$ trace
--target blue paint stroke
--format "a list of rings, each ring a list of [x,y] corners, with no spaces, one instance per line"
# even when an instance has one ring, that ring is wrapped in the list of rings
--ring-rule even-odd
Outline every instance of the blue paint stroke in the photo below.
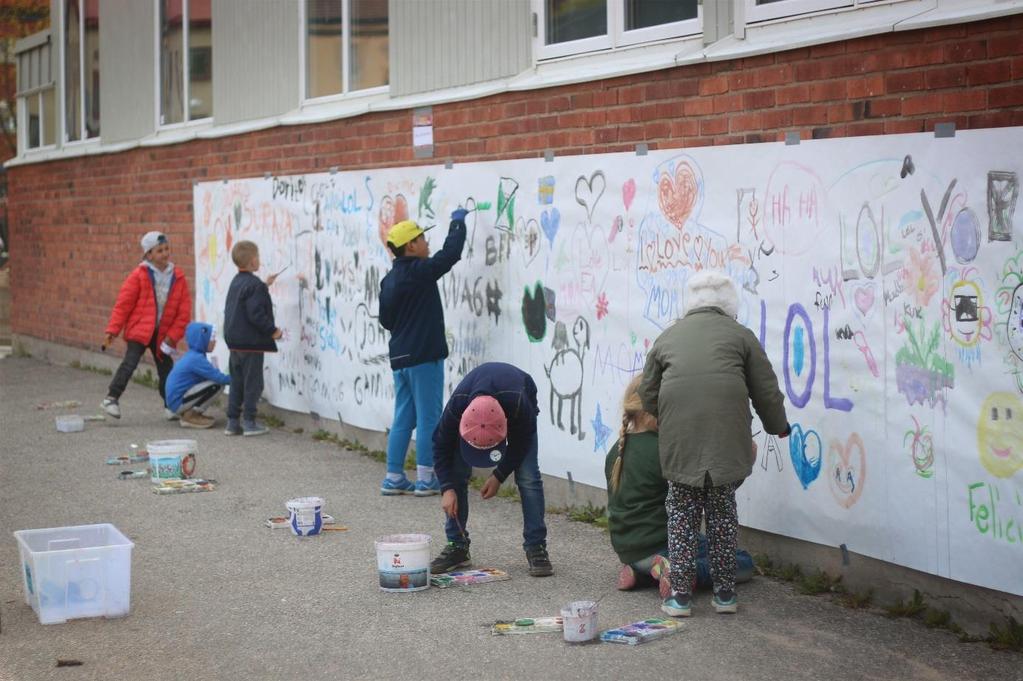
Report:
[[[595,416],[591,421],[591,425],[594,431],[594,452],[604,451],[607,445],[607,441],[611,433],[611,429],[603,423],[600,405],[598,402]]]
[[[819,435],[812,429],[804,432],[799,423],[791,424],[791,432],[789,436],[789,451],[794,471],[804,490],[808,489],[809,485],[819,476],[822,464],[822,447]],[[807,456],[807,444],[812,437],[816,442],[816,455],[810,460]]]
[[[807,404],[811,396],[816,368],[816,350],[811,321],[806,311],[800,303],[793,303],[789,309],[786,321],[783,338],[783,360],[786,391],[790,401],[795,407],[802,408]],[[806,330],[806,337],[809,342],[810,356],[810,368],[804,391],[798,395],[793,391],[790,367],[790,340],[793,320],[796,316],[800,317]]]

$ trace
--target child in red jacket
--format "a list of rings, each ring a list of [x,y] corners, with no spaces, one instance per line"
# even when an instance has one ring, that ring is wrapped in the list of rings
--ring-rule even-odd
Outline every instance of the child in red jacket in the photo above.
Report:
[[[106,330],[104,349],[123,331],[127,347],[123,361],[115,373],[108,389],[108,396],[100,403],[106,413],[115,418],[121,417],[118,401],[147,347],[152,353],[158,373],[160,397],[165,400],[165,382],[173,366],[172,354],[183,335],[191,315],[191,299],[184,273],[170,262],[170,248],[166,235],[152,230],[140,239],[145,258],[127,277],[121,287]],[[165,414],[170,419],[177,417],[165,406]]]

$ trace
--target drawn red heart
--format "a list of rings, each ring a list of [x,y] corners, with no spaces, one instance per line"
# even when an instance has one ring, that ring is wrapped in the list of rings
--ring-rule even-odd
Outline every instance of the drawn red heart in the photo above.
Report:
[[[387,234],[392,226],[397,223],[408,219],[408,206],[407,201],[403,195],[399,194],[394,198],[387,196],[383,197],[378,214],[379,226],[379,237],[382,244],[386,247]]]
[[[681,230],[691,214],[697,197],[698,187],[695,173],[687,162],[682,161],[675,167],[674,179],[666,173],[662,174],[658,184],[658,192],[659,204],[663,214],[677,229]]]
[[[855,304],[861,315],[866,316],[873,305],[875,295],[873,286],[869,285],[855,290],[854,294]]]
[[[630,178],[622,186],[623,201],[626,211],[629,210],[636,194],[636,183],[634,179]]]
[[[861,495],[866,478],[866,459],[864,445],[862,440],[858,433],[852,433],[844,445],[838,440],[832,440],[829,447],[828,458],[828,465],[826,471],[831,491],[839,505],[848,509],[857,502]],[[857,451],[857,457],[853,457],[853,450]]]

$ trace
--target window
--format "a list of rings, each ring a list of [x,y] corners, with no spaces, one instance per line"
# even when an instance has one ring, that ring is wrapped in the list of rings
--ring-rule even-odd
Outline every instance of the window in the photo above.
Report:
[[[157,0],[159,4],[159,34],[160,60],[159,97],[160,125],[179,124],[212,116],[212,63],[211,0]]]
[[[536,0],[539,4],[536,19],[540,44],[539,57],[548,58],[601,50],[607,50],[640,43],[673,38],[699,33],[702,0]]]
[[[43,89],[21,97],[23,109],[24,133],[24,149],[32,149],[55,146],[58,128],[55,91],[53,87]]]
[[[64,140],[70,142],[99,136],[99,0],[63,0],[63,70]]]
[[[305,97],[315,98],[386,86],[389,81],[388,0],[305,0]]]
[[[746,0],[747,21],[755,22],[792,16],[826,10],[847,7],[855,7],[878,4],[878,0]]]

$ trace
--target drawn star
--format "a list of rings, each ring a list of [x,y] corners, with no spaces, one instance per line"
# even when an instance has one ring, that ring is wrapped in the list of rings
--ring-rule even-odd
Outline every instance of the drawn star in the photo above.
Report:
[[[594,452],[602,451],[606,448],[608,438],[611,433],[611,429],[603,423],[600,405],[598,403],[595,416],[590,422],[594,432]]]

